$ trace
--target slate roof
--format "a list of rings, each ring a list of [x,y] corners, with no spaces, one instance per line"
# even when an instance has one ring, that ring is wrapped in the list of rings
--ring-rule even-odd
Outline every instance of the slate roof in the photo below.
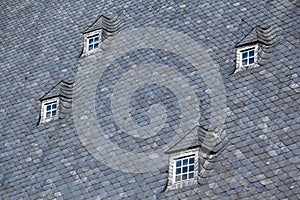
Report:
[[[238,47],[251,44],[260,43],[261,43],[265,45],[274,45],[275,42],[274,39],[277,35],[276,34],[277,32],[275,28],[271,27],[265,28],[265,29],[258,27],[254,28],[241,40],[241,41],[237,43],[236,47]]]
[[[119,28],[121,23],[122,22],[118,21],[117,17],[112,18],[104,16],[105,15],[100,15],[90,27],[88,27],[88,29],[83,32],[85,33],[92,32],[92,31],[104,29],[108,32],[116,32]]]
[[[218,153],[220,149],[225,145],[221,143],[225,143],[227,142],[227,138],[219,138],[217,132],[213,130],[211,131],[206,130],[201,127],[197,126],[196,126],[189,132],[176,142],[177,143],[165,152],[167,154],[171,154],[175,152],[181,152],[187,149],[199,148],[202,153],[206,153],[211,154]]]
[[[54,97],[64,97],[68,99],[72,99],[72,95],[73,93],[72,88],[73,90],[72,84],[64,81],[61,81],[57,84],[47,93],[40,99],[42,101],[48,99],[50,99]]]
[[[186,149],[192,148],[196,148],[200,146],[201,146],[201,138],[198,136],[200,135],[199,132],[202,132],[201,128],[197,126],[196,126],[187,134],[173,146],[165,152],[168,153],[179,152]]]
[[[299,1],[282,0],[266,1],[150,1],[91,1],[21,1],[7,1],[1,3],[0,22],[0,39],[1,43],[0,70],[1,99],[0,104],[0,199],[299,199],[300,138],[299,93]],[[191,130],[196,124],[205,129],[212,129],[220,120],[224,120],[223,132],[228,140],[214,165],[209,165],[210,173],[202,177],[198,185],[165,191],[168,174],[168,156],[162,153],[177,142],[176,136],[180,131]],[[264,28],[274,27],[278,40],[264,64],[260,67],[234,74],[236,45],[252,30],[258,27]],[[124,29],[114,36],[115,42],[111,40],[112,47],[80,59],[83,43],[83,34],[101,13],[118,16],[124,21]],[[71,112],[65,117],[46,123],[37,125],[41,104],[40,99],[60,81],[74,82]],[[218,119],[218,115],[213,112],[215,93],[206,83],[216,78],[217,74],[221,75],[225,90],[225,103],[219,113],[225,112],[225,118]],[[126,42],[126,31],[147,27],[161,28],[154,34],[140,34],[133,46],[146,44],[150,47],[133,50]],[[201,68],[188,61],[200,52],[183,50],[184,42],[190,38],[205,47],[203,61]],[[103,74],[95,80],[96,88],[92,91],[85,80],[96,72],[89,69],[98,70]],[[190,50],[196,47],[196,43],[189,43]],[[88,140],[85,134],[91,134],[92,140]],[[160,36],[164,37],[159,43],[155,43]],[[112,52],[118,52],[120,56],[112,56]],[[116,150],[108,150],[113,143]],[[178,49],[176,53],[172,52],[168,48]],[[171,44],[175,40],[183,43]],[[152,156],[141,157],[142,153]],[[181,36],[177,38],[172,33],[176,33]],[[161,44],[165,48],[155,48]],[[194,113],[198,113],[197,118],[193,118]],[[205,60],[208,54],[212,59]],[[103,64],[111,60],[110,65]],[[153,129],[144,128],[153,125]],[[144,171],[146,167],[154,169]],[[118,41],[124,42],[125,48]],[[116,154],[123,151],[127,154]],[[164,34],[166,29],[170,35]]]

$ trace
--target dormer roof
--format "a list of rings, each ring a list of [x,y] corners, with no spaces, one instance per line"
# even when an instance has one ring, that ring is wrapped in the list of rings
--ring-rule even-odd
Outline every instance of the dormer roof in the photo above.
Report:
[[[239,47],[248,45],[252,45],[258,43],[260,43],[264,45],[271,45],[275,42],[273,41],[276,36],[276,30],[272,27],[265,28],[257,27],[255,28],[253,28],[241,41],[236,44],[236,47]]]
[[[188,149],[199,147],[200,143],[198,131],[199,131],[199,126],[196,126],[189,132],[179,141],[172,147],[166,151],[167,155],[169,153],[171,153]]]
[[[253,28],[241,41],[237,43],[236,47],[245,46],[243,45],[248,45],[252,44],[257,43],[259,42],[259,38],[257,36],[257,28]]]
[[[105,30],[105,32],[109,33],[113,33],[117,32],[120,28],[121,22],[117,17],[112,18],[105,16],[101,14],[83,33],[84,34],[86,34],[93,31],[100,30]]]
[[[69,83],[65,81],[61,81],[57,84],[48,92],[42,97],[40,99],[41,101],[56,97],[63,97],[69,99],[73,98],[72,97],[72,93],[73,87],[72,83]]]
[[[164,153],[168,154],[180,151],[196,148],[200,148],[206,151],[206,150],[210,151],[210,150],[214,149],[214,147],[218,145],[218,137],[216,132],[212,131],[206,130],[199,126],[196,126],[189,132],[179,141],[173,146]]]

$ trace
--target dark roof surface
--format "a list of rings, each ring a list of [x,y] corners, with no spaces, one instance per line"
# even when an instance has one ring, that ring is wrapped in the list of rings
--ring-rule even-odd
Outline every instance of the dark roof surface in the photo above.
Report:
[[[300,125],[299,106],[300,102],[299,53],[299,1],[282,0],[266,1],[120,1],[87,1],[6,1],[1,3],[0,22],[0,87],[0,199],[205,199],[300,199],[300,179],[299,175],[300,161]],[[168,177],[168,156],[163,153],[178,141],[177,135],[186,133],[198,125],[206,129],[211,129],[220,124],[221,133],[229,140],[214,162],[208,166],[210,173],[202,175],[198,185],[169,191],[165,190]],[[276,43],[260,67],[233,74],[235,67],[236,46],[249,32],[259,26],[265,31],[272,26],[271,40],[276,34]],[[80,58],[83,45],[83,32],[88,29],[100,14],[119,17],[124,23],[122,30],[106,43],[109,48],[86,57]],[[40,99],[60,81],[74,82],[72,112],[66,112],[63,118],[38,125],[41,105]]]

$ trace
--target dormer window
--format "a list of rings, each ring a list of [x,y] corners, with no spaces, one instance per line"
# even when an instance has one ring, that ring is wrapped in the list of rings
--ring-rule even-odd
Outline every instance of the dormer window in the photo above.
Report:
[[[221,151],[223,147],[223,142],[227,142],[226,135],[222,133],[222,137],[219,137],[221,130],[214,129],[209,131],[204,129],[199,126],[196,126],[182,138],[178,141],[169,149],[165,153],[169,155],[169,160],[168,181],[166,191],[180,188],[184,187],[188,187],[199,184],[203,181],[203,177],[207,177],[210,172],[208,172],[212,169],[217,157]]]
[[[193,185],[197,184],[199,172],[199,147],[193,147],[195,148],[185,150],[181,150],[177,152],[168,152],[170,153],[169,164],[169,173],[168,184],[167,189],[175,189]]]
[[[190,180],[194,179],[195,175],[195,154],[193,154],[191,155],[175,159],[174,162],[174,170],[173,183],[179,182],[181,181]]]
[[[49,119],[57,116],[57,101],[56,101],[49,103],[45,105],[45,114],[46,112],[45,117],[47,119]]]
[[[96,51],[100,49],[101,41],[101,30],[95,30],[84,34],[84,54],[82,55],[89,55],[91,53]]]
[[[259,45],[257,44],[253,45],[249,45],[237,48],[237,56],[236,61],[237,59],[236,67],[236,71],[242,71],[250,69],[256,67],[258,59],[258,57]]]
[[[170,190],[190,186],[198,184],[200,167],[199,164],[200,157],[199,156],[199,133],[198,135],[199,129],[197,125],[191,131],[186,134],[186,136],[179,141],[173,146],[165,152],[169,155],[169,175],[168,179],[167,190]]]
[[[65,81],[61,81],[57,84],[49,91],[42,97],[40,98],[41,104],[40,116],[39,121],[37,124],[38,125],[42,123],[48,122],[59,118],[62,119],[66,117],[71,111],[72,106],[73,84]]]
[[[244,67],[254,64],[255,59],[254,55],[255,49],[253,48],[249,49],[248,49],[241,51],[241,56],[242,66]]]
[[[45,100],[42,101],[41,116],[41,121],[43,122],[47,122],[58,118],[59,110],[59,97],[54,97],[56,98],[53,98]]]
[[[102,15],[100,15],[83,33],[84,42],[84,46],[83,51],[81,56],[87,56],[91,54],[95,53],[106,47],[104,41],[115,34],[120,30],[122,23],[115,17],[116,18],[112,18]]]
[[[268,59],[275,46],[278,44],[278,39],[276,36],[276,29],[273,27],[263,28],[258,27],[254,28],[239,41],[236,45],[236,63],[235,72],[243,71],[258,67],[268,63]]]
[[[100,40],[99,37],[100,39],[99,35],[94,35],[96,36],[89,37],[88,40],[88,51],[95,50],[93,49],[97,49],[99,48],[99,44]]]

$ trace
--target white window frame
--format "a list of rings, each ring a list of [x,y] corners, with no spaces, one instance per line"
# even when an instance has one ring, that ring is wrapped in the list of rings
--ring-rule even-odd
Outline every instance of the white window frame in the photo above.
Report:
[[[174,158],[173,175],[173,184],[176,183],[182,182],[183,181],[194,180],[195,178],[195,163],[196,159],[195,154],[190,154],[192,155],[182,157],[175,159]],[[176,177],[178,176],[176,172],[177,172],[177,162],[180,160],[182,164],[183,160],[188,160],[188,161],[187,165],[183,165],[183,163],[180,167],[180,171],[179,176],[181,177],[184,175],[182,174],[187,174],[187,178],[187,179],[182,180],[178,181],[176,181]],[[188,178],[189,177],[189,173],[188,172],[190,172],[189,169],[190,166],[194,166],[193,173],[193,178]],[[182,170],[183,167],[185,167],[187,168],[187,172],[186,173],[183,173]],[[191,165],[190,160],[192,157],[194,160],[194,161]]]
[[[88,37],[87,40],[87,47],[88,51],[92,51],[96,49],[100,48],[100,36],[98,35],[93,35],[95,36]],[[96,42],[95,41],[96,38],[98,38],[98,41]],[[90,42],[91,38],[93,40],[91,44]],[[95,49],[95,46],[96,44],[98,45]],[[90,46],[92,46],[92,49],[90,49]]]
[[[236,71],[234,72],[243,71],[259,66],[258,65],[258,59],[259,45],[257,44],[253,44],[255,45],[249,45],[237,48],[236,63]],[[249,60],[249,56],[247,59],[247,65],[243,65],[243,60],[242,56],[244,52],[252,50],[252,49],[254,50],[254,54],[253,59],[254,57],[254,63],[250,64],[248,64]]]
[[[82,56],[86,56],[91,54],[92,53],[99,51],[101,48],[101,43],[102,39],[101,36],[102,30],[100,29],[101,30],[97,30],[89,32],[84,34],[84,47],[83,51]],[[89,39],[92,38],[96,38],[94,37],[99,37],[99,41],[98,48],[94,48],[91,50],[89,50]]]
[[[178,152],[174,153],[171,154],[169,160],[169,173],[167,189],[168,190],[176,189],[188,186],[190,186],[194,185],[198,183],[199,171],[199,148],[193,148],[195,149],[191,149]],[[179,181],[176,182],[176,161],[183,158],[191,157],[192,155],[194,158],[194,176],[193,178]]]
[[[242,67],[250,66],[254,64],[255,64],[255,47],[254,46],[253,48],[242,50],[240,54],[241,56],[241,63]],[[243,57],[246,52],[247,56],[245,58]],[[253,62],[251,63],[250,64],[250,59],[253,59]],[[250,55],[250,52],[253,52],[253,55]],[[244,64],[244,59],[246,62],[246,64]]]
[[[53,98],[42,101],[41,114],[41,122],[48,122],[52,120],[57,119],[59,115],[59,97],[54,97],[56,98]],[[56,115],[54,116],[52,116],[52,108],[51,111],[51,116],[49,117],[46,116],[47,110],[46,110],[48,105],[50,104],[54,104],[55,103],[57,104],[56,109]]]

